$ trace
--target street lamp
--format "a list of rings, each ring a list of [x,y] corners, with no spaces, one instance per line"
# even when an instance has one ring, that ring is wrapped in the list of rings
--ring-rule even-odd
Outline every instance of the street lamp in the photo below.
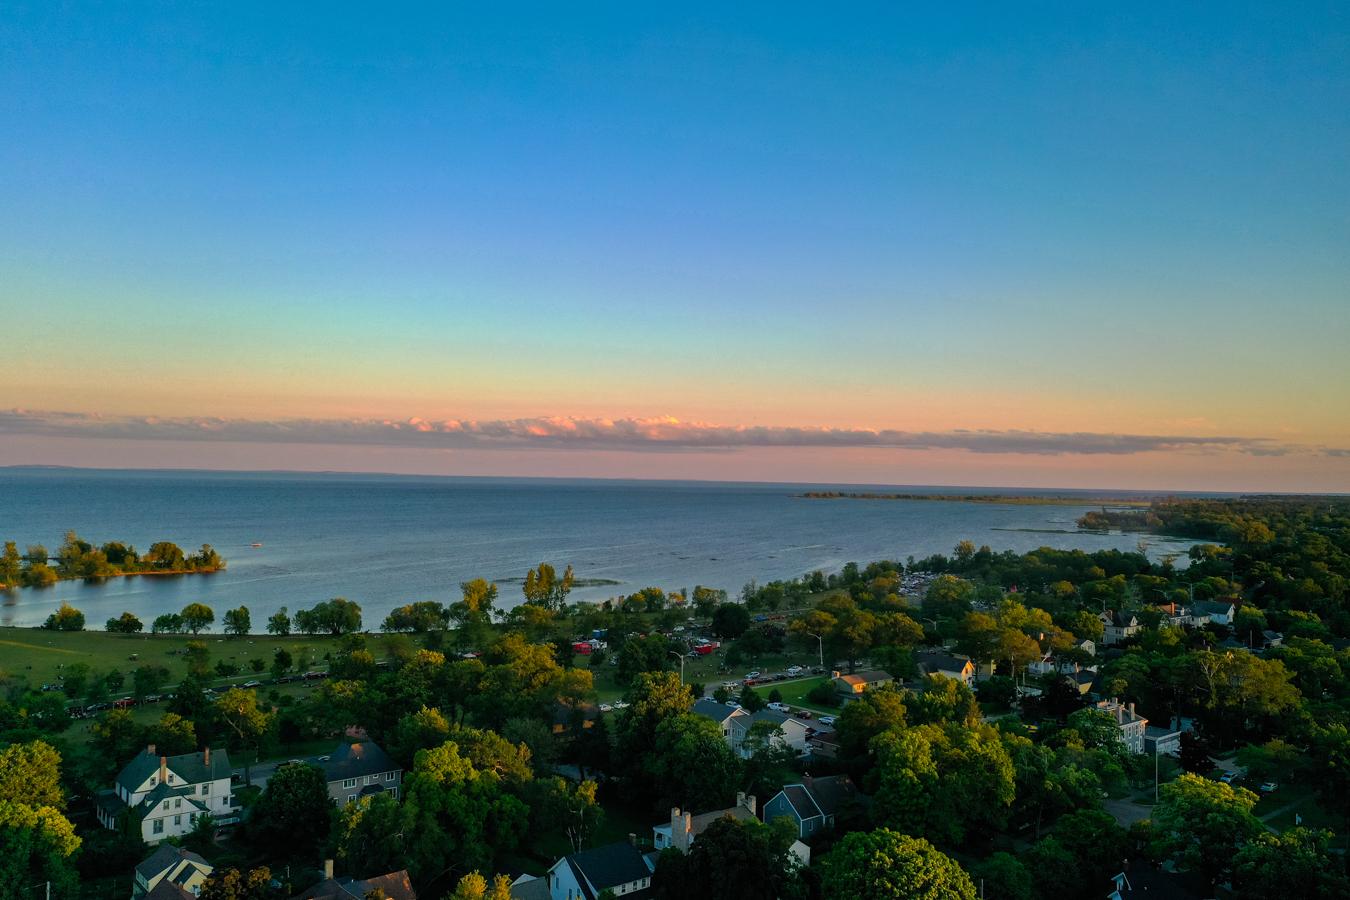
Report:
[[[823,660],[823,638],[819,635],[812,633],[807,633],[808,635],[817,639],[818,643],[819,661],[819,665],[822,670],[824,669]]]
[[[682,686],[684,682],[684,671],[685,659],[684,655],[675,651],[668,651],[670,655],[676,656],[680,662],[680,679]]]

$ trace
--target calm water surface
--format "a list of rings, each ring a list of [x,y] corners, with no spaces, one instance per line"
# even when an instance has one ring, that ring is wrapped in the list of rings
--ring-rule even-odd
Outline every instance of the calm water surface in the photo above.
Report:
[[[614,579],[619,585],[574,589],[572,599],[600,600],[651,585],[673,590],[707,584],[735,593],[749,580],[765,581],[840,568],[845,562],[946,553],[961,539],[1022,552],[1041,546],[1134,549],[1138,535],[1073,534],[1073,521],[1092,505],[1051,506],[919,501],[806,500],[796,496],[807,487],[787,485],[519,480],[335,475],[86,471],[0,469],[0,539],[44,543],[53,554],[68,528],[90,541],[126,540],[144,552],[156,540],[172,540],[190,551],[209,542],[227,559],[229,569],[219,574],[162,578],[119,578],[100,583],[64,582],[50,589],[27,589],[0,595],[0,625],[37,625],[63,600],[83,610],[92,628],[128,609],[145,620],[201,600],[218,611],[246,604],[257,627],[281,605],[293,610],[339,595],[362,604],[366,627],[375,628],[390,609],[414,600],[452,601],[462,580],[518,578],[539,561],[573,565],[579,577]],[[518,585],[502,584],[502,607],[521,600]],[[1184,549],[1187,544],[1152,541],[1152,555]],[[909,493],[944,493],[937,488],[888,488]],[[949,491],[964,494],[988,491],[963,488]]]

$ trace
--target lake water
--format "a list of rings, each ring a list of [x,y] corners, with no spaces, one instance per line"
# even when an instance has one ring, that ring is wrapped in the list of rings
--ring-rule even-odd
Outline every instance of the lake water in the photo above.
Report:
[[[120,539],[144,551],[156,540],[170,540],[189,550],[210,543],[228,560],[228,570],[212,575],[111,579],[101,583],[69,582],[0,594],[0,625],[38,625],[64,600],[84,611],[92,628],[128,609],[146,621],[197,600],[222,610],[246,604],[256,629],[281,605],[294,610],[339,595],[362,604],[367,628],[376,628],[390,609],[414,600],[453,601],[463,580],[519,578],[540,561],[573,566],[579,578],[614,579],[620,584],[574,589],[570,599],[601,600],[652,585],[671,590],[704,584],[737,593],[749,579],[764,582],[876,559],[947,553],[962,538],[1000,550],[1028,551],[1039,546],[1134,549],[1138,535],[1074,534],[1074,520],[1093,505],[1027,505],[918,501],[810,500],[799,493],[832,486],[447,478],[345,475],[0,469],[0,539],[45,544],[53,554],[69,528],[95,544]],[[987,489],[879,488],[906,493],[992,493]],[[500,606],[514,606],[521,598],[518,584],[502,584]],[[1153,555],[1188,546],[1153,539]],[[1052,491],[999,491],[1012,496]]]

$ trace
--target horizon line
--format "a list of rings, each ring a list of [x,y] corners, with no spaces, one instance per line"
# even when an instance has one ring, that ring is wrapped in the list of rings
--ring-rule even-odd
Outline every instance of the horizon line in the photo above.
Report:
[[[781,481],[736,479],[610,478],[590,476],[480,475],[406,473],[371,470],[259,468],[253,469],[237,469],[178,466],[141,467],[56,465],[33,463],[0,464],[0,471],[31,470],[58,472],[272,475],[355,476],[414,479],[499,481],[578,482],[710,485],[751,485],[801,487],[829,487],[987,491],[1048,491],[1073,494],[1104,495],[1113,493],[1153,499],[1175,496],[1202,497],[1317,497],[1350,498],[1350,492],[1320,491],[1279,491],[1261,490],[1217,491],[1140,488],[1080,488],[1045,485],[1002,485],[858,482],[842,481]],[[1111,499],[1103,495],[1083,499]]]

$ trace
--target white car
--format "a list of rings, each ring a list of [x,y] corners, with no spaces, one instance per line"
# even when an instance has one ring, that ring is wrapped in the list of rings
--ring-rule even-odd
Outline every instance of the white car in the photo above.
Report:
[[[759,678],[762,673],[758,671],[750,671],[745,677],[745,679],[752,679]]]
[[[1269,793],[1278,789],[1278,784],[1272,781],[1268,781],[1261,784],[1259,787],[1260,793]]]
[[[836,720],[834,716],[821,716],[818,721],[822,724],[828,726],[834,726]]]
[[[616,709],[626,709],[631,705],[627,702],[622,700],[615,700],[612,706]]]
[[[607,703],[603,703],[598,706],[600,712],[605,713],[611,712],[613,709],[612,705]]]
[[[725,705],[733,709],[738,710],[742,708],[738,702],[734,701],[727,701]]]
[[[784,713],[790,712],[790,708],[787,704],[780,702],[771,702],[766,705],[768,709]]]
[[[802,674],[805,670],[800,666],[794,666],[789,667],[786,671],[786,674],[790,676],[796,676]]]

